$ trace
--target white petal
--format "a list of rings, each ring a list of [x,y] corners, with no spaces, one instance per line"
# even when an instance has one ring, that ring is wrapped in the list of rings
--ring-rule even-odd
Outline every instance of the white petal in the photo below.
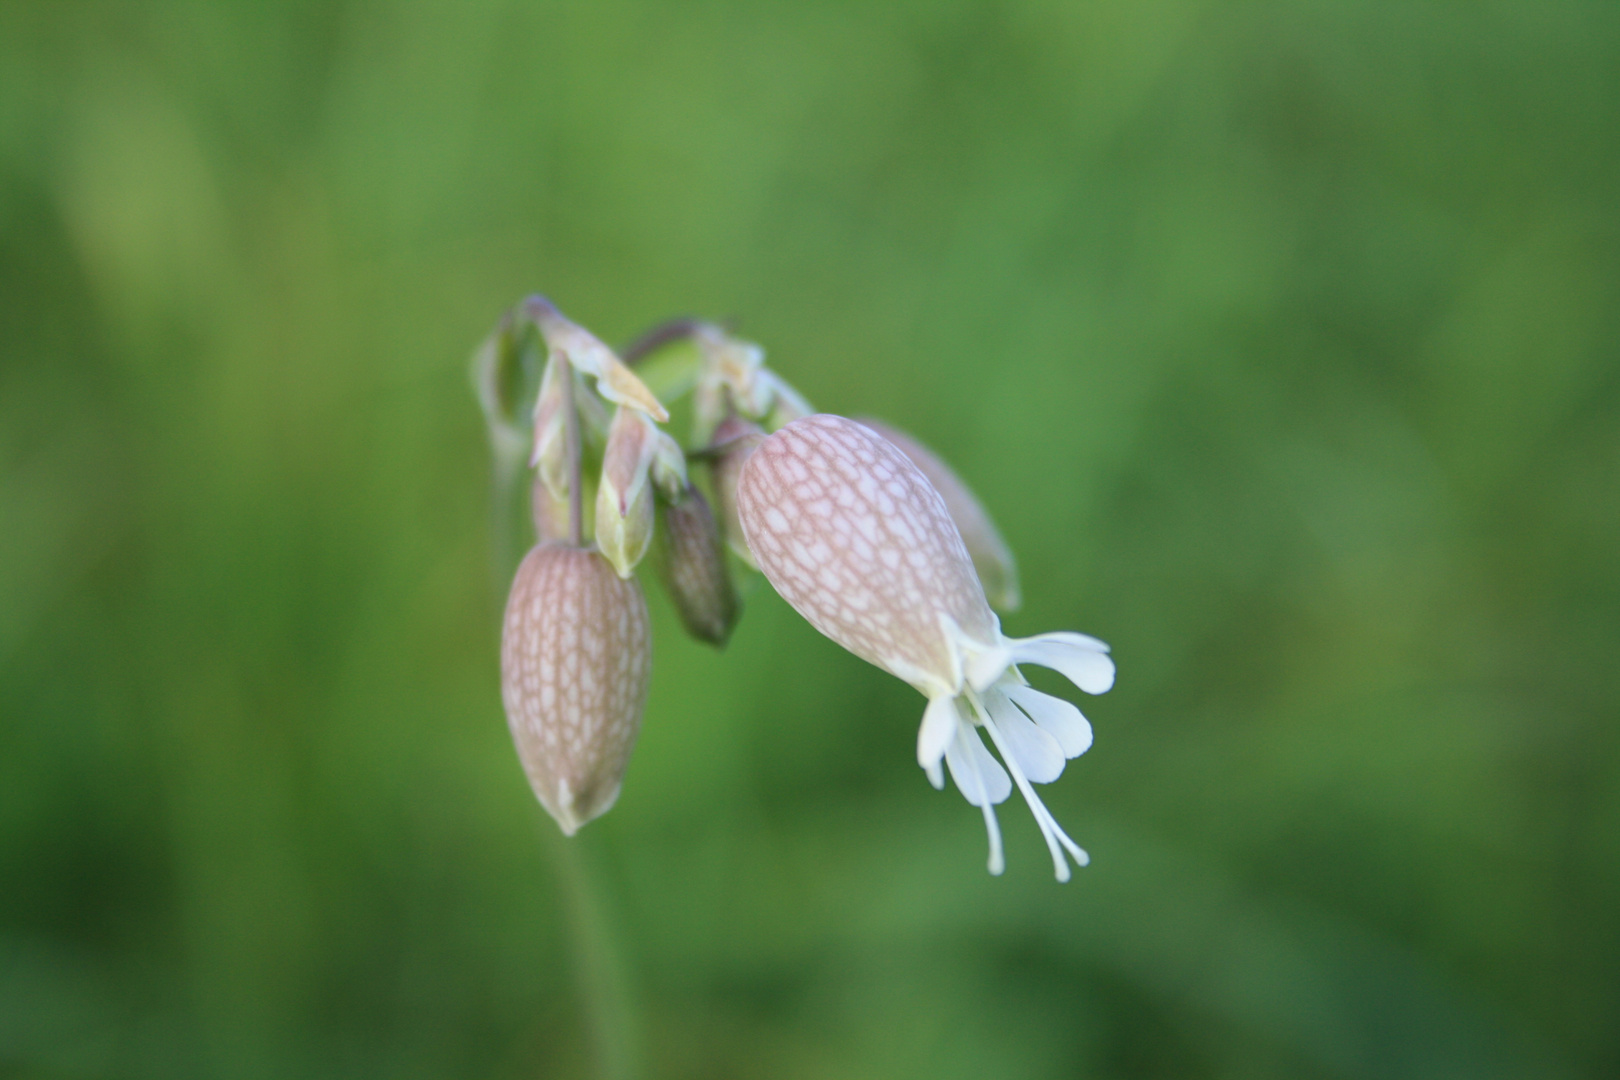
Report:
[[[976,806],[986,805],[982,791],[987,787],[990,804],[1000,803],[1009,797],[1012,787],[1011,780],[1002,765],[989,753],[976,731],[964,721],[959,723],[956,735],[947,749],[946,760],[956,785],[970,804]]]
[[[999,688],[1037,724],[1056,739],[1067,758],[1077,757],[1091,747],[1093,736],[1092,727],[1076,706],[1066,700],[1042,693],[1029,686],[1008,683]]]
[[[957,732],[958,714],[954,697],[947,695],[942,695],[930,699],[919,729],[917,754],[919,764],[928,774],[930,780],[937,789],[943,787],[943,778],[939,768],[941,760]]]
[[[1049,783],[1060,777],[1066,762],[1064,749],[1055,737],[1039,727],[997,690],[985,692],[984,703],[1004,737],[1005,749],[1026,777],[1034,783]]]
[[[1004,855],[1000,829],[992,804],[1006,798],[1011,789],[1006,774],[988,753],[969,719],[959,715],[955,737],[948,748],[946,757],[954,779],[970,803],[981,807],[988,835],[989,850],[987,866],[991,875],[1000,875],[1004,869]],[[984,788],[989,787],[993,795],[998,785],[1003,789],[999,798],[987,799],[983,797]],[[994,768],[994,773],[988,771],[987,766]]]
[[[1107,653],[1107,646],[1094,638],[1076,633],[1057,632],[1026,639],[1009,640],[1013,662],[1018,663],[1033,663],[1059,671],[1081,690],[1093,694],[1102,694],[1113,686],[1115,674],[1114,663]]]

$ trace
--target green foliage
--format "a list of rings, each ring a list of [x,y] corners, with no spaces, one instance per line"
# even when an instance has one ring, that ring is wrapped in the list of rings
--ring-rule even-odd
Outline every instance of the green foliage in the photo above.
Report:
[[[606,1058],[658,1077],[1594,1077],[1620,1074],[1620,828],[1620,10],[1608,3],[1246,3],[519,4],[8,4],[0,8],[0,1074],[34,1077],[577,1077],[600,1067],[580,988],[616,978],[640,1036]],[[1016,799],[1007,811],[1008,874],[987,877],[979,814],[927,785],[913,758],[921,698],[826,642],[759,584],[726,652],[691,643],[656,597],[653,696],[620,804],[565,849],[524,783],[500,710],[489,453],[465,361],[504,307],[533,289],[612,342],[674,313],[732,319],[819,408],[885,417],[935,446],[979,492],[1019,556],[1027,600],[1008,632],[1081,629],[1114,645],[1120,685],[1087,705],[1098,743],[1044,794],[1094,863],[1060,888]],[[618,975],[579,941],[582,918],[607,926]]]

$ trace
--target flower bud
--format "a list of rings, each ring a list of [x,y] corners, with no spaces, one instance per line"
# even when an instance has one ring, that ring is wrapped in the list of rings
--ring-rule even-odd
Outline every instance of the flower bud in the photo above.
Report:
[[[677,502],[664,505],[655,548],[655,565],[686,629],[694,638],[722,647],[741,615],[741,604],[727,567],[723,540],[707,499],[695,488],[688,488]]]
[[[565,317],[544,297],[532,296],[524,304],[525,311],[538,328],[549,349],[563,354],[580,371],[597,379],[597,391],[609,401],[639,410],[659,421],[668,420],[668,413],[649,388],[599,339]]]
[[[711,440],[719,424],[734,411],[754,419],[761,419],[770,401],[760,398],[764,387],[756,385],[755,376],[763,367],[764,351],[760,346],[731,336],[719,327],[703,323],[694,338],[703,358],[703,365],[694,388],[694,440],[700,444]]]
[[[982,504],[956,473],[930,450],[905,433],[874,419],[862,417],[858,421],[894,445],[912,461],[940,495],[963,540],[990,604],[1000,611],[1016,611],[1021,599],[1016,563],[1011,551]]]
[[[659,449],[660,433],[646,413],[620,406],[609,429],[595,511],[595,534],[597,545],[622,578],[628,578],[646,552],[652,537],[654,522],[653,489],[649,482],[649,472]]]
[[[764,385],[772,405],[766,415],[766,425],[772,431],[796,420],[814,414],[814,410],[803,396],[776,373],[767,370],[760,372],[757,381]]]
[[[509,725],[521,761],[536,796],[567,836],[614,805],[638,731],[649,684],[651,656],[647,607],[637,582],[621,580],[595,550],[548,543],[532,548],[517,571],[506,609],[502,641],[502,694]]]
[[[725,419],[715,428],[710,446],[714,454],[710,459],[711,475],[723,533],[729,545],[749,566],[757,568],[753,555],[748,548],[737,512],[737,485],[743,466],[756,447],[766,439],[758,425],[733,416]]]

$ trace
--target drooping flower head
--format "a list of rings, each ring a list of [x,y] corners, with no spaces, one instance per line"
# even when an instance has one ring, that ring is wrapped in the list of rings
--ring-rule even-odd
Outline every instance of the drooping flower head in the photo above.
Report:
[[[1020,662],[1052,666],[1090,694],[1108,690],[1115,674],[1105,644],[1083,635],[1062,633],[1008,640],[991,608],[1015,609],[1019,588],[1012,554],[976,497],[934,453],[897,430],[813,413],[806,400],[764,362],[764,350],[711,323],[679,318],[656,328],[618,355],[538,294],[513,307],[475,357],[474,380],[492,432],[498,493],[508,492],[526,440],[534,470],[530,506],[540,544],[522,561],[509,596],[502,636],[502,697],[524,769],[540,802],[568,835],[613,805],[639,728],[650,668],[649,618],[634,569],[648,551],[686,629],[704,641],[723,645],[741,612],[722,542],[759,569],[800,613],[831,639],[915,686],[928,699],[918,737],[918,760],[932,784],[943,788],[945,766],[964,796],[985,815],[993,874],[1004,864],[994,807],[1017,785],[1044,833],[1060,881],[1088,857],[1058,826],[1031,786],[1054,780],[1091,742],[1091,726],[1073,705],[1033,690],[1018,671]],[[665,430],[666,404],[631,368],[652,350],[681,338],[697,345],[692,357],[654,370],[648,381],[671,399],[692,392],[693,447],[708,471],[714,508],[688,476],[685,452]],[[593,513],[586,515],[585,456],[601,450]],[[982,728],[1001,758],[985,747]]]
[[[502,639],[502,694],[511,733],[533,791],[567,836],[613,806],[638,732],[649,683],[651,651],[647,607],[637,581],[621,579],[604,557],[593,549],[544,542],[528,552],[516,575],[506,608]]]
[[[622,577],[627,579],[650,545],[654,526],[654,485],[663,488],[668,495],[684,490],[687,482],[684,458],[678,446],[644,412],[621,406],[615,413],[607,437],[595,511],[595,529],[598,546]]]
[[[1027,662],[1055,668],[1087,693],[1103,693],[1113,685],[1114,667],[1104,643],[1081,634],[1055,633],[1022,640],[1003,637],[946,502],[907,454],[868,428],[845,418],[822,414],[796,420],[762,441],[749,456],[737,484],[737,504],[741,527],[756,563],[778,592],[819,631],[862,658],[914,685],[928,700],[918,738],[918,761],[936,788],[943,787],[942,759],[964,797],[983,811],[990,842],[989,869],[1000,874],[1004,862],[994,809],[1017,784],[1042,831],[1060,881],[1070,874],[1064,851],[1082,866],[1089,857],[1057,824],[1030,785],[1053,781],[1091,742],[1091,726],[1072,704],[1028,687],[1016,664]],[[1002,760],[990,755],[978,733],[982,726]]]

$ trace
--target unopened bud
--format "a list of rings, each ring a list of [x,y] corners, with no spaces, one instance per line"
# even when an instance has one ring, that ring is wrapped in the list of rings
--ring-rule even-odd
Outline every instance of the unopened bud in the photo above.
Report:
[[[563,354],[580,371],[597,379],[597,391],[609,401],[642,411],[659,421],[666,421],[669,415],[652,391],[599,339],[565,317],[546,298],[534,296],[524,303],[525,311],[538,328],[549,349]]]
[[[652,537],[654,521],[653,491],[649,481],[649,473],[658,449],[659,430],[643,412],[620,406],[609,429],[595,511],[595,533],[597,545],[622,578],[628,578],[646,552]]]
[[[725,419],[715,428],[711,445],[710,469],[722,530],[729,545],[749,566],[758,567],[747,545],[738,516],[737,503],[737,486],[741,471],[749,456],[765,439],[762,430],[754,423],[733,416]]]
[[[677,502],[663,506],[654,563],[686,630],[695,638],[722,647],[741,615],[741,605],[727,567],[723,539],[708,502],[696,488],[688,488]]]
[[[991,606],[1002,611],[1016,611],[1022,601],[1014,556],[981,502],[951,468],[931,451],[906,433],[874,419],[862,417],[857,421],[897,447],[924,475],[940,495],[961,536]]]
[[[694,439],[700,444],[709,440],[719,424],[734,411],[755,419],[761,418],[770,402],[759,397],[764,387],[756,385],[755,376],[763,367],[764,351],[759,345],[730,336],[723,328],[703,323],[694,339],[703,357],[703,366],[694,389]]]
[[[519,568],[507,603],[502,640],[502,693],[508,721],[524,770],[539,800],[567,836],[614,805],[639,728],[649,682],[651,659],[649,623],[645,601],[637,582],[621,580],[595,550],[543,543],[530,551]]]

